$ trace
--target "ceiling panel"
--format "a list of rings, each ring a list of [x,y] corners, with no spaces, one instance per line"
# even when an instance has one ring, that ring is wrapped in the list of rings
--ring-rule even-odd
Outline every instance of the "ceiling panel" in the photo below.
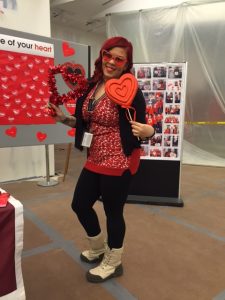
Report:
[[[105,32],[105,18],[95,18],[95,16],[109,8],[123,1],[124,0],[53,0],[49,3],[51,3],[51,19],[52,23],[55,23],[77,28],[84,31],[92,31],[98,33]]]

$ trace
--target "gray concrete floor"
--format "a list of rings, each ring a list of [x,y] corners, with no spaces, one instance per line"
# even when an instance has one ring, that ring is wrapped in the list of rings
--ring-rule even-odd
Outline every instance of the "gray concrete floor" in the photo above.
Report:
[[[158,206],[135,204],[127,204],[125,208],[125,215],[127,227],[125,243],[125,251],[123,257],[124,275],[102,284],[91,284],[86,281],[85,274],[89,267],[79,260],[80,251],[87,246],[85,234],[76,217],[71,210],[70,205],[74,187],[80,171],[85,160],[85,154],[72,149],[70,157],[68,172],[64,182],[59,175],[59,185],[48,187],[41,187],[37,185],[37,181],[21,181],[1,184],[1,187],[9,192],[24,205],[24,248],[22,260],[22,267],[27,300],[109,300],[113,299],[128,300],[225,300],[225,168],[182,165],[181,194],[185,207]],[[67,145],[56,145],[55,150],[56,171],[60,176],[64,172],[67,149]],[[105,218],[100,201],[95,206],[103,229],[105,232]]]

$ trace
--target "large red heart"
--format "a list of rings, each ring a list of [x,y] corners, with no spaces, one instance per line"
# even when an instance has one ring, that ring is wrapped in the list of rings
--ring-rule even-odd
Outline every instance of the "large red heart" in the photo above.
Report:
[[[37,138],[40,142],[44,141],[47,137],[47,134],[42,132],[37,132],[36,136]]]
[[[70,46],[68,42],[64,42],[62,43],[63,55],[67,57],[67,56],[71,56],[75,54],[75,49],[71,47]]]
[[[67,133],[69,136],[74,137],[75,135],[75,128],[73,128],[69,130],[68,129]]]
[[[5,130],[5,134],[14,138],[16,137],[17,132],[17,128],[14,126]]]
[[[107,95],[110,99],[124,108],[129,108],[131,105],[138,88],[138,83],[136,79],[132,74],[128,73],[123,75],[118,79],[111,79],[106,82],[105,89]]]

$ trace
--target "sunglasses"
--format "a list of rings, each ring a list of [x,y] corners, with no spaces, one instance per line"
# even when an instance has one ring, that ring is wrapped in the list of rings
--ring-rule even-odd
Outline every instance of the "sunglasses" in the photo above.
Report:
[[[105,50],[103,50],[102,53],[102,57],[103,61],[108,62],[112,60],[113,59],[116,66],[120,67],[124,65],[127,61],[127,59],[122,57],[113,55],[109,52]]]

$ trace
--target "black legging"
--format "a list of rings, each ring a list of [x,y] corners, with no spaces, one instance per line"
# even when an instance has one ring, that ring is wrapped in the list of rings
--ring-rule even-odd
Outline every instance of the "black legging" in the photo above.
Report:
[[[122,247],[126,229],[123,214],[123,209],[127,198],[130,181],[132,176],[128,170],[124,172],[122,176],[112,176],[97,174],[85,169],[83,169],[78,180],[74,193],[72,204],[72,209],[77,215],[80,222],[84,228],[88,236],[97,236],[101,231],[97,215],[93,207],[94,204],[101,196],[107,221],[108,244],[110,248],[120,248]]]

